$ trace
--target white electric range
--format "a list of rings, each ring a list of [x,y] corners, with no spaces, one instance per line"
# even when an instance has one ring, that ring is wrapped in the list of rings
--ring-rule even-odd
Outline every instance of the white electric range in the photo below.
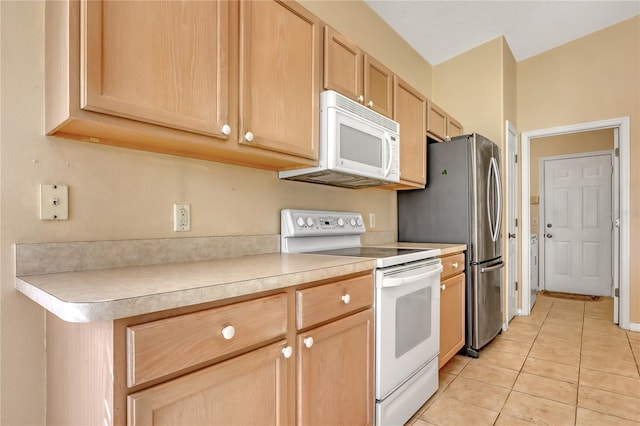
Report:
[[[281,214],[281,252],[371,258],[376,260],[375,279],[375,389],[376,425],[404,424],[428,399],[438,389],[439,318],[440,314],[440,275],[442,268],[440,260],[436,258],[440,253],[440,249],[426,249],[368,246],[361,246],[360,237],[366,231],[361,214],[354,212],[282,209]]]

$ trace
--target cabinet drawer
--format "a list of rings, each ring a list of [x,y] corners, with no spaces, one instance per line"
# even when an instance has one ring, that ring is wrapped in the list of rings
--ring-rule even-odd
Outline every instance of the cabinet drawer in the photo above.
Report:
[[[126,331],[127,343],[127,384],[131,387],[198,364],[242,349],[285,334],[287,327],[287,297],[285,293],[258,299],[128,327]]]
[[[296,296],[296,321],[297,329],[302,329],[373,304],[373,297],[374,287],[372,275],[364,276],[297,291]]]
[[[441,276],[441,281],[449,277],[462,272],[465,270],[465,258],[464,253],[461,253],[441,258],[443,269]]]

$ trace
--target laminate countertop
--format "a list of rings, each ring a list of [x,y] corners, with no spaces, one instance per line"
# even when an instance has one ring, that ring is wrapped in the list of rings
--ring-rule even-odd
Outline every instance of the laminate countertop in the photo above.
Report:
[[[299,254],[272,253],[202,261],[124,267],[33,275],[17,276],[15,280],[15,288],[63,320],[70,322],[85,322],[110,320],[253,294],[373,270],[376,264],[375,259]]]

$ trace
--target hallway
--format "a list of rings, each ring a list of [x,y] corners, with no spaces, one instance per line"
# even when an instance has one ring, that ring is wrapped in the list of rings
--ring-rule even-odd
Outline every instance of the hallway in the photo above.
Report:
[[[624,331],[612,323],[613,301],[609,298],[596,302],[586,302],[539,296],[530,316],[513,318],[508,331],[504,332],[482,350],[478,359],[457,355],[440,370],[440,386],[437,392],[405,426],[452,425],[640,425],[640,333]]]

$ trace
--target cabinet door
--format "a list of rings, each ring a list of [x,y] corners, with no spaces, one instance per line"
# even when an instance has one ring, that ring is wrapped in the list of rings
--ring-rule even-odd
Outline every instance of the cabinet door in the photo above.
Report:
[[[355,44],[328,26],[325,26],[324,41],[324,88],[336,91],[358,102],[363,102],[363,53]]]
[[[393,74],[389,69],[372,57],[364,54],[364,104],[377,112],[390,118],[393,116]]]
[[[447,134],[447,116],[446,112],[433,103],[428,101],[427,110],[427,132],[433,136],[441,141],[446,140]]]
[[[444,365],[464,346],[465,334],[465,274],[459,274],[441,282],[440,339],[439,368]]]
[[[128,425],[280,425],[287,424],[287,362],[282,353],[284,341],[254,351],[185,376],[128,396]]]
[[[394,118],[400,125],[401,132],[400,143],[400,161],[401,183],[415,187],[424,187],[426,180],[426,98],[398,77],[395,77],[394,98]]]
[[[185,1],[167,2],[106,1],[82,1],[81,6],[81,81],[81,108],[87,110],[223,138],[227,138],[222,129],[225,124],[229,124],[228,68],[229,38],[228,1],[198,2]]]
[[[373,421],[373,310],[369,309],[362,312],[311,330],[298,336],[297,351],[298,376],[297,381],[297,425],[370,425]]]
[[[451,138],[462,135],[463,131],[462,124],[457,121],[453,117],[449,116],[448,119],[447,123],[447,127],[448,137]]]
[[[269,0],[265,1],[240,1],[240,104],[241,123],[240,128],[240,143],[263,149],[290,154],[314,160],[318,158],[318,136],[320,77],[321,68],[320,63],[321,32],[319,19],[294,2]]]

